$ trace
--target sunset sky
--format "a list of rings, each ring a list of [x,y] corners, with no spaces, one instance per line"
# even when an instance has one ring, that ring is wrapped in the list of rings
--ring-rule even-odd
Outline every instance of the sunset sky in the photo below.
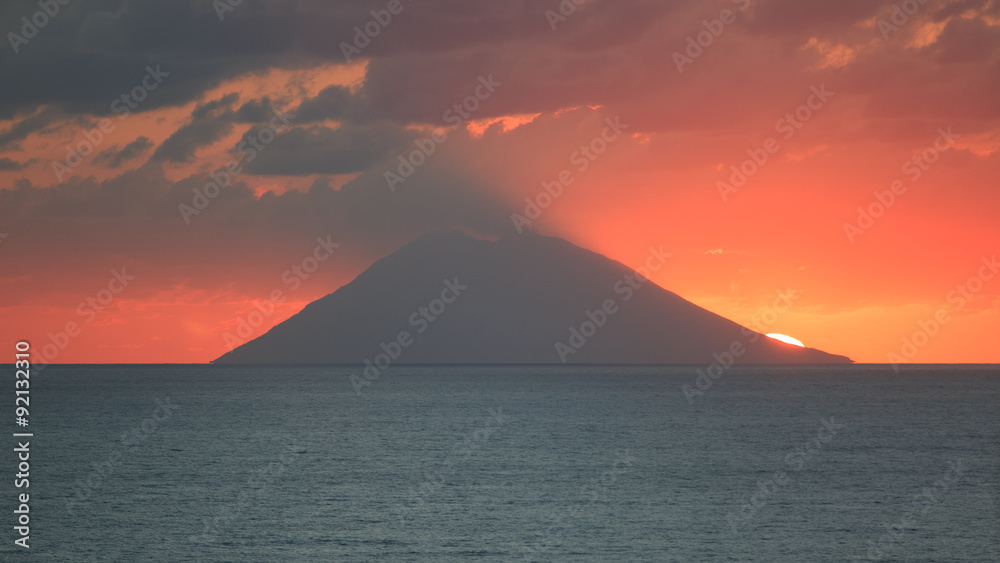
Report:
[[[651,279],[690,301],[744,325],[762,317],[781,291],[795,291],[795,305],[759,330],[790,335],[810,346],[867,363],[887,363],[914,341],[908,360],[921,363],[998,363],[1000,345],[1000,0],[967,0],[806,2],[801,0],[556,1],[405,0],[367,1],[101,1],[71,2],[50,16],[36,2],[8,1],[0,5],[0,210],[0,345],[11,354],[18,339],[57,351],[51,363],[206,363],[229,350],[223,337],[277,290],[285,298],[254,332],[254,337],[349,281],[375,261],[429,230],[458,229],[484,237],[517,236],[514,213],[529,218],[525,198],[547,205],[529,226],[639,268],[654,245],[674,255]],[[229,181],[214,197],[203,195],[214,176]],[[63,338],[67,323],[76,323],[77,334]]]

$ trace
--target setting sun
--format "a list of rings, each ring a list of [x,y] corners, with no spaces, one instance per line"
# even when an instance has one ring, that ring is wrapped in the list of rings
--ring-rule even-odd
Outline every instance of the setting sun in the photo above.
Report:
[[[799,340],[789,336],[782,334],[774,333],[770,333],[765,336],[777,340],[800,347],[804,347],[804,344]]]

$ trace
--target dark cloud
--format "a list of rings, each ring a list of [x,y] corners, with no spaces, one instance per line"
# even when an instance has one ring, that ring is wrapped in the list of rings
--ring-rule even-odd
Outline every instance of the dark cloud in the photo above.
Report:
[[[332,86],[299,107],[300,123],[333,120],[360,123],[387,120],[438,124],[444,111],[468,94],[478,76],[492,74],[505,85],[503,94],[483,105],[475,118],[551,111],[583,105],[603,105],[642,116],[647,130],[685,129],[715,93],[738,87],[749,95],[710,114],[713,120],[739,119],[746,109],[793,91],[799,82],[824,79],[812,70],[819,52],[801,48],[811,38],[830,39],[864,47],[861,56],[877,58],[870,66],[906,65],[916,52],[903,53],[904,44],[869,47],[881,34],[860,24],[888,11],[888,6],[864,0],[819,3],[794,0],[754,0],[682,77],[676,71],[671,54],[684,48],[686,37],[701,32],[703,20],[717,18],[721,8],[739,8],[741,2],[702,3],[689,0],[667,3],[650,0],[594,1],[578,7],[552,30],[545,11],[561,9],[558,1],[425,0],[403,3],[404,10],[361,51],[370,66],[362,89]],[[356,30],[371,20],[372,3],[358,0],[329,3],[300,0],[246,0],[220,21],[210,0],[180,2],[109,0],[70,4],[16,56],[0,58],[0,75],[20,78],[0,83],[0,118],[48,103],[63,111],[107,114],[113,101],[141,82],[148,64],[161,63],[170,76],[140,105],[138,112],[192,101],[225,79],[275,68],[299,69],[344,61],[341,44],[353,42]],[[944,38],[934,55],[941,64],[984,62],[995,49],[987,33],[961,38],[958,22]],[[189,161],[193,149],[227,129],[220,120],[195,120],[156,156],[168,161]],[[935,8],[925,5],[901,34],[916,34],[921,22],[976,10],[997,13],[1000,3],[983,0],[953,0]],[[259,123],[273,101],[264,99],[246,102],[230,120],[236,123]],[[38,9],[30,0],[15,0],[0,8],[6,22]],[[847,67],[845,82],[859,89],[858,69]],[[901,84],[895,95],[904,96],[918,84]],[[979,106],[979,91],[961,95]],[[857,94],[881,94],[881,84]]]
[[[8,130],[0,133],[0,148],[6,148],[10,146],[15,146],[32,134],[45,131],[55,124],[56,126],[60,125],[60,119],[64,117],[60,112],[51,110],[44,110],[19,120]]]
[[[152,158],[156,161],[177,162],[191,162],[198,148],[209,145],[219,140],[233,129],[233,124],[236,119],[236,113],[230,107],[240,99],[238,93],[231,93],[226,95],[218,100],[214,100],[198,106],[192,112],[191,121],[176,131],[157,148]]]
[[[25,162],[18,162],[8,158],[0,158],[0,171],[20,171],[37,161],[37,159],[30,159]]]
[[[96,155],[94,159],[94,163],[111,169],[119,168],[122,164],[136,158],[154,145],[146,136],[141,136],[123,147],[116,145]]]
[[[200,105],[195,108],[192,113],[192,119],[196,121],[212,117],[216,117],[222,114],[227,113],[231,108],[239,99],[239,94],[235,92],[224,95],[220,100],[214,100]]]
[[[271,119],[274,115],[275,110],[269,97],[265,97],[261,99],[249,101],[241,106],[236,112],[235,121],[239,123],[260,123]]]
[[[220,81],[253,70],[265,69],[276,64],[268,55],[285,52],[296,39],[288,32],[295,27],[261,19],[243,26],[235,22],[220,22],[213,11],[201,10],[187,2],[161,2],[148,0],[77,2],[68,4],[15,55],[9,50],[0,60],[0,76],[17,76],[18,80],[0,80],[0,118],[9,117],[26,107],[48,104],[72,113],[110,114],[113,101],[141,84],[147,66],[159,63],[170,76],[136,110],[145,111],[189,102]],[[16,0],[3,3],[1,20],[14,22],[39,10],[36,1]]]
[[[279,135],[247,165],[246,171],[255,174],[280,175],[294,176],[318,174],[345,174],[363,172],[376,163],[397,155],[417,137],[415,133],[391,124],[382,123],[365,126],[345,124],[336,129],[325,127],[299,127]],[[257,135],[259,131],[250,131],[247,136]]]
[[[220,21],[210,0],[167,2],[159,0],[108,0],[70,3],[15,56],[0,57],[0,75],[20,78],[0,82],[0,119],[24,109],[49,103],[71,113],[109,114],[112,102],[141,83],[147,65],[160,63],[170,76],[136,111],[147,111],[190,102],[225,79],[273,68],[307,68],[319,64],[345,62],[341,44],[354,42],[355,27],[364,27],[372,18],[370,11],[378,7],[364,0],[343,0],[333,3],[300,0],[246,1]],[[564,44],[580,51],[610,48],[630,42],[678,6],[647,0],[624,0],[616,3],[598,2],[579,8],[555,34],[544,16],[547,9],[558,9],[558,1],[545,5],[527,0],[507,2],[427,0],[418,3],[404,2],[404,9],[380,35],[363,49],[363,57],[385,58],[411,54],[440,54],[480,49],[495,49],[497,45],[517,43]],[[1,20],[15,22],[39,9],[33,0],[13,0],[0,7]]]
[[[360,95],[352,93],[350,89],[339,85],[333,85],[321,91],[316,97],[306,100],[294,111],[297,120],[304,123],[327,120],[361,122],[373,117],[372,110],[367,100]]]

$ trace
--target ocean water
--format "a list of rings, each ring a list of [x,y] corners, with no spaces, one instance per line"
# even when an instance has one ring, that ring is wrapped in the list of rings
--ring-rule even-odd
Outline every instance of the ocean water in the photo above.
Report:
[[[281,561],[529,561],[604,562],[823,561],[1000,562],[1000,368],[911,366],[896,374],[883,366],[751,367],[730,369],[690,401],[681,386],[696,388],[694,367],[394,367],[356,393],[346,367],[52,366],[32,377],[30,427],[30,551],[14,546],[14,506],[15,439],[9,436],[0,460],[6,528],[0,561]]]

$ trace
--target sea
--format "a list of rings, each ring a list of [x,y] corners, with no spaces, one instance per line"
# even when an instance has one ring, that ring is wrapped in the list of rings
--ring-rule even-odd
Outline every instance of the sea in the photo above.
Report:
[[[463,561],[630,562],[1000,562],[1000,366],[876,366],[751,366],[712,372],[693,366],[396,366],[367,379],[358,367],[330,366],[53,365],[32,374],[28,426],[14,425],[14,366],[9,366],[8,436],[1,457],[3,524],[0,561],[91,562],[456,562]],[[28,449],[28,487],[15,488],[23,451]]]

